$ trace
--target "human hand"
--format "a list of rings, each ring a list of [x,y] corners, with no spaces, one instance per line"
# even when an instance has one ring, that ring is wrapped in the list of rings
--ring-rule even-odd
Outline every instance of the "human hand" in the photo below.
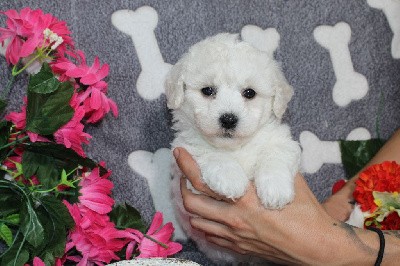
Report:
[[[195,215],[190,220],[192,227],[205,233],[207,240],[218,245],[235,251],[242,254],[252,254],[278,263],[291,264],[319,264],[326,261],[326,253],[321,250],[325,247],[317,244],[324,241],[325,233],[330,231],[334,221],[324,210],[308,187],[304,179],[300,174],[295,177],[295,187],[296,195],[294,201],[280,210],[270,210],[263,207],[257,196],[254,185],[249,186],[245,195],[235,201],[226,200],[209,189],[200,179],[201,174],[194,159],[183,148],[176,148],[174,152],[178,165],[187,179],[191,182],[194,188],[205,194],[201,195],[192,193],[186,186],[186,179],[181,179],[181,189],[184,205],[187,211]]]
[[[344,186],[341,190],[330,196],[327,200],[322,203],[322,205],[328,214],[332,217],[340,221],[347,221],[353,209],[354,205],[354,201],[352,198],[352,193],[348,193],[347,191],[349,188]]]

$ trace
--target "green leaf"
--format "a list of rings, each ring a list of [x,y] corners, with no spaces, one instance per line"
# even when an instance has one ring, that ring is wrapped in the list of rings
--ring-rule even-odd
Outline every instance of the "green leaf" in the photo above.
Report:
[[[17,214],[8,215],[10,216],[5,217],[5,219],[4,219],[7,223],[15,225],[18,225],[20,221],[20,215],[16,213]]]
[[[47,195],[40,199],[41,204],[44,209],[50,214],[55,221],[55,222],[59,224],[67,229],[72,229],[75,225],[74,221],[70,214],[68,209],[67,208],[63,203],[53,196],[51,195]]]
[[[88,158],[84,158],[71,149],[69,149],[59,144],[39,142],[34,143],[27,143],[23,144],[25,150],[28,151],[52,157],[55,159],[55,163],[60,170],[60,174],[63,168],[68,172],[72,170],[78,166],[78,165],[90,168],[92,169],[96,167],[100,167],[100,171],[102,175],[108,172],[104,167],[102,167],[92,160]]]
[[[10,135],[10,131],[12,124],[12,123],[6,121],[2,121],[1,123],[0,121],[0,147],[2,147],[7,144],[8,144],[8,140]],[[6,157],[8,153],[8,149],[5,148],[0,150],[0,162],[3,162]]]
[[[52,188],[56,186],[59,182],[59,178],[61,169],[57,167],[56,159],[51,156],[25,150],[22,156],[22,168],[24,176],[29,178],[36,174],[42,185],[46,188]]]
[[[28,87],[28,90],[36,93],[40,93],[44,94],[49,93],[56,91],[59,87],[61,83],[58,80],[54,75],[51,69],[48,64],[48,63],[45,62],[38,73],[30,76]]]
[[[29,253],[25,245],[25,242],[19,237],[17,241],[14,242],[10,249],[9,249],[2,255],[0,265],[3,266],[19,266],[23,265],[28,262],[29,258]]]
[[[360,171],[372,158],[379,150],[383,145],[385,141],[381,139],[369,139],[371,140],[357,141],[351,141],[343,140],[339,141],[341,152],[342,162],[348,178],[352,177]]]
[[[114,206],[112,211],[109,214],[110,220],[115,223],[116,227],[120,229],[122,229],[131,228],[136,229],[144,233],[146,231],[146,227],[141,218],[140,214],[136,209],[125,203],[126,204],[122,204]]]
[[[5,224],[0,224],[0,239],[3,239],[6,243],[8,247],[9,245],[9,248],[12,244],[13,237],[11,229]]]
[[[43,218],[47,218],[49,220],[43,220],[43,224],[45,229],[45,242],[44,240],[45,245],[43,245],[38,249],[39,253],[38,252],[37,256],[42,257],[47,257],[46,260],[51,261],[50,265],[54,265],[55,258],[64,256],[65,249],[68,232],[62,225],[55,223],[51,216],[43,216]]]
[[[92,169],[99,166],[101,174],[105,174],[107,170],[96,163],[92,160],[87,158],[83,158],[74,151],[63,146],[63,145],[51,143],[35,142],[37,143],[23,143],[25,150],[22,157],[23,172],[25,176],[30,177],[36,174],[45,189],[51,189],[60,183],[60,177],[62,178],[62,172],[65,171],[69,172],[78,167],[79,166],[87,167]],[[61,182],[67,182],[64,184],[68,184],[71,182],[61,180]]]
[[[75,184],[74,186],[73,182],[69,181],[68,178],[66,171],[63,168],[61,175],[61,180],[60,184],[65,185],[69,187],[75,188]]]
[[[53,254],[53,253],[45,251],[44,253],[43,253],[39,256],[45,264],[46,265],[55,265],[55,261],[57,257],[62,257],[63,254],[56,257]],[[63,248],[64,250],[65,248],[65,243]]]
[[[34,247],[38,247],[42,243],[44,239],[44,231],[43,227],[38,218],[36,211],[32,205],[32,201],[28,198],[26,202],[22,206],[20,213],[21,221],[20,228],[27,241]]]
[[[49,195],[40,199],[41,204],[38,209],[38,215],[44,229],[44,240],[42,244],[36,248],[34,255],[41,257],[46,264],[53,265],[56,258],[64,255],[67,235],[69,229],[73,228],[74,222],[65,205],[53,196]]]
[[[4,217],[8,216],[12,214],[18,213],[22,202],[22,195],[20,190],[17,185],[7,180],[0,180],[0,217]]]
[[[26,123],[26,130],[43,135],[51,135],[70,120],[73,116],[74,112],[73,108],[69,104],[70,100],[73,94],[74,89],[70,83],[61,83],[58,89],[50,93],[38,93],[33,90],[28,90],[28,99]]]

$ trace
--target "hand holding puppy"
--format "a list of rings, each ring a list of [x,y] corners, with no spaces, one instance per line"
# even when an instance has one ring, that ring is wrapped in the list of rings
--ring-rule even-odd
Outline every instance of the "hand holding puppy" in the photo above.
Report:
[[[315,216],[314,222],[328,220],[332,220],[323,210],[301,176],[297,176],[295,181],[296,193],[294,202],[281,210],[268,210],[263,207],[257,194],[254,185],[250,184],[245,195],[233,202],[216,194],[200,181],[201,174],[196,163],[187,151],[182,148],[176,148],[174,152],[177,163],[185,177],[191,182],[195,189],[207,195],[198,195],[191,192],[186,186],[186,179],[181,179],[181,188],[184,205],[187,211],[199,217],[190,219],[190,223],[195,229],[205,232],[207,240],[218,245],[235,251],[242,254],[252,254],[280,263],[298,264],[302,262],[301,258],[296,258],[289,249],[302,247],[307,248],[301,243],[295,243],[296,239],[292,239],[298,231],[308,232],[303,236],[309,239],[314,238],[317,234],[303,228],[303,224],[292,218],[297,216],[300,220],[304,215],[308,224],[310,217]],[[273,247],[277,242],[281,242],[279,246]],[[286,247],[287,243],[293,243],[290,247]]]
[[[349,265],[373,265],[379,249],[379,242],[374,232],[352,227],[329,216],[314,196],[303,177],[299,173],[295,179],[295,197],[293,202],[280,210],[267,209],[263,207],[252,183],[248,188],[244,196],[234,201],[225,199],[216,194],[200,181],[201,174],[195,162],[188,152],[182,148],[175,148],[174,155],[178,165],[184,175],[202,195],[195,194],[186,188],[186,179],[181,179],[181,189],[184,206],[188,212],[196,216],[190,219],[191,226],[205,233],[208,241],[242,254],[249,254],[266,259],[273,262],[287,264],[328,265],[332,264]],[[399,255],[395,250],[400,240],[390,236],[385,237],[391,251],[384,257],[389,261]]]

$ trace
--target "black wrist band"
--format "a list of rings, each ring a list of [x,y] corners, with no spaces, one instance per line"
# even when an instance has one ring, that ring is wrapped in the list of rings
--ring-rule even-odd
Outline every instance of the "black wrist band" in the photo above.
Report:
[[[378,234],[380,242],[380,246],[378,254],[376,261],[374,265],[377,266],[379,266],[381,263],[383,258],[385,246],[385,238],[383,233],[380,229],[373,227],[367,227],[366,229],[376,232]]]

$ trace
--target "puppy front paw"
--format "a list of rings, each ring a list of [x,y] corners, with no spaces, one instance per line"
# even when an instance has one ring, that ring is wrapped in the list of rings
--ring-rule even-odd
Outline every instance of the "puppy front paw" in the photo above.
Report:
[[[228,198],[235,199],[240,197],[244,195],[246,191],[249,182],[247,177],[244,171],[240,165],[234,162],[220,161],[213,161],[208,163],[203,167],[201,167],[203,181],[215,192],[219,194]]]
[[[294,177],[291,176],[290,172],[278,171],[280,172],[267,172],[261,173],[257,176],[255,180],[255,184],[258,196],[261,202],[265,208],[272,209],[281,209],[293,200],[295,195],[294,190],[294,182],[293,184]]]

